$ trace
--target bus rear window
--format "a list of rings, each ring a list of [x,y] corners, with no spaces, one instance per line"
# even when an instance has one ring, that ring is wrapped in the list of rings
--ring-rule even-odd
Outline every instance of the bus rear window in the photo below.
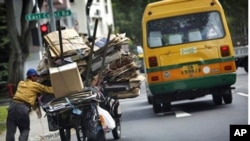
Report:
[[[192,14],[175,17],[171,17],[160,19],[149,21],[147,24],[147,33],[148,45],[150,48],[166,46],[171,45],[181,44],[193,42],[206,40],[217,39],[223,37],[225,33],[219,13],[212,11],[214,12],[209,12]]]

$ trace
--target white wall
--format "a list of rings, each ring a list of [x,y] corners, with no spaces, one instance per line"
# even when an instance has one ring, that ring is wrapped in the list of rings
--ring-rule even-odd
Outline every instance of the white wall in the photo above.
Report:
[[[82,33],[87,33],[87,27],[86,22],[87,18],[86,20],[85,6],[87,1],[85,3],[85,0],[75,0],[75,2],[73,3],[71,3],[71,8],[72,14],[76,16],[77,18],[77,19],[79,26],[79,32]]]
[[[99,19],[98,24],[97,33],[97,37],[102,36],[106,36],[108,33],[108,25],[112,25],[114,30],[114,27],[113,14],[111,0],[106,0],[108,2],[106,4],[104,0],[99,0],[99,3],[97,0],[93,0],[92,7],[91,5],[90,12],[90,16],[91,22],[90,24],[91,34],[93,34],[95,19]],[[73,3],[71,3],[71,11],[77,15],[77,17],[79,24],[79,32],[82,33],[87,33],[87,21],[85,9],[87,2],[87,0],[75,0],[75,2]],[[106,13],[105,7],[106,5],[108,9],[108,13]],[[97,9],[99,12],[98,16],[97,14]]]

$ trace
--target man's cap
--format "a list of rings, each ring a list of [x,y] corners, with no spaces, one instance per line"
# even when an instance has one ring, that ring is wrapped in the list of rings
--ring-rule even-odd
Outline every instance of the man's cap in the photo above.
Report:
[[[28,76],[39,76],[36,70],[31,68],[31,69],[28,70],[26,74]]]

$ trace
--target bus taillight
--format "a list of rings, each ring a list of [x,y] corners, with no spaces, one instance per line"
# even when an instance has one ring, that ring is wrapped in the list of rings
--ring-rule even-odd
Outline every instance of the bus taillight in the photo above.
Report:
[[[222,58],[223,57],[229,56],[230,55],[229,46],[227,45],[222,46],[220,48]]]
[[[158,64],[156,56],[152,56],[148,58],[149,62],[149,67],[154,67],[158,66]]]

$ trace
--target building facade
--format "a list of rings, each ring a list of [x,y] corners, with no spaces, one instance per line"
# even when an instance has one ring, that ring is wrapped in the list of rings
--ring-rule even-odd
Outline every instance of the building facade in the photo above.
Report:
[[[87,5],[89,0],[54,0],[53,3],[54,7],[54,11],[60,10],[64,10],[68,9],[72,11],[72,15],[61,19],[62,23],[66,25],[68,27],[75,27],[76,30],[80,33],[87,34],[88,36],[92,36],[94,31],[94,29],[95,21],[98,20],[98,24],[96,36],[98,37],[101,36],[106,36],[108,33],[108,28],[110,25],[113,30],[114,28],[114,22],[113,17],[112,4],[111,0],[92,0],[92,3],[89,8],[89,14],[87,15],[86,11]],[[40,11],[48,11],[48,4],[45,2],[43,9]]]

